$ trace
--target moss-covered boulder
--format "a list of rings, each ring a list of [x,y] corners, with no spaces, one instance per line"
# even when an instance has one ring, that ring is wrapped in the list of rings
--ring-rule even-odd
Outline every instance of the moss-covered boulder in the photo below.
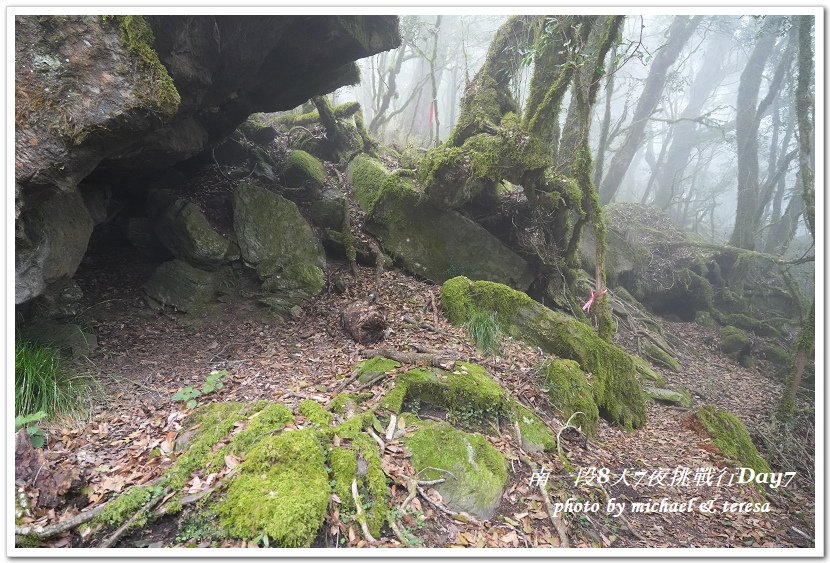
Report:
[[[249,264],[254,265],[266,291],[277,294],[282,308],[289,309],[305,298],[319,293],[323,286],[322,267],[326,264],[322,246],[309,225],[299,212],[295,204],[264,188],[250,184],[242,184],[235,191],[233,197],[234,225],[243,259]]]
[[[680,363],[671,355],[662,348],[649,341],[645,341],[642,345],[642,354],[650,361],[654,364],[668,369],[672,371],[679,371],[680,367]]]
[[[502,387],[487,374],[484,368],[476,364],[456,362],[453,371],[449,372],[436,368],[416,368],[396,377],[394,388],[384,396],[380,403],[381,407],[399,414],[408,408],[430,405],[448,410],[448,418],[473,426],[479,426],[487,420],[498,421],[500,416],[509,416],[510,412],[506,393]]]
[[[215,296],[221,280],[232,275],[226,270],[211,272],[200,269],[182,260],[177,259],[160,264],[155,270],[144,286],[145,291],[151,306],[158,307],[169,306],[183,312],[193,312],[199,310],[212,301]]]
[[[548,309],[525,294],[498,283],[483,281],[473,282],[465,277],[460,276],[446,281],[441,292],[441,305],[450,322],[457,325],[465,324],[474,309],[494,312],[503,330],[515,338],[562,358],[576,360],[582,369],[592,374],[592,388],[594,399],[602,416],[611,422],[627,428],[639,427],[646,422],[646,400],[637,377],[637,369],[631,356],[620,348],[601,339],[590,326],[562,313]]]
[[[713,442],[724,455],[731,460],[753,469],[757,472],[770,473],[770,468],[768,464],[759,454],[744,424],[736,417],[728,411],[719,409],[711,405],[707,405],[697,410],[695,414],[702,425],[712,438]]]
[[[231,481],[224,499],[214,507],[228,536],[247,539],[266,534],[272,545],[283,547],[309,547],[323,522],[329,499],[329,480],[326,468],[326,456],[317,431],[305,429],[265,437],[254,446],[238,469],[238,475]]]
[[[531,410],[518,402],[514,402],[514,406],[513,415],[518,425],[521,436],[521,446],[525,451],[534,452],[540,452],[553,450],[556,446],[556,437],[547,425],[542,421],[540,417]]]
[[[325,170],[320,160],[308,153],[302,150],[293,150],[282,163],[281,174],[285,185],[290,188],[307,188],[312,187],[321,188],[325,181]]]
[[[548,362],[542,366],[540,377],[540,385],[546,390],[551,403],[561,414],[567,422],[575,413],[581,413],[573,417],[572,424],[582,428],[584,432],[590,436],[595,435],[598,427],[599,411],[594,399],[592,389],[585,374],[575,360],[557,359]]]
[[[342,192],[336,189],[323,190],[322,196],[319,200],[313,201],[309,207],[308,212],[309,217],[316,226],[326,229],[330,229],[342,232],[347,211],[346,201]]]
[[[723,324],[736,327],[746,331],[750,331],[760,336],[765,336],[778,337],[782,333],[769,321],[765,321],[757,319],[745,314],[739,313],[732,313],[724,315],[719,315],[719,319]]]
[[[748,356],[751,351],[751,341],[748,335],[741,329],[731,326],[724,326],[720,332],[720,347],[721,351],[734,358],[739,359],[744,356]]]
[[[507,461],[481,434],[464,432],[454,428],[448,423],[428,420],[418,421],[418,429],[403,441],[412,454],[412,463],[422,479],[430,480],[445,478],[445,482],[435,486],[445,503],[454,510],[464,511],[484,519],[490,518],[498,507],[507,479]]]
[[[366,435],[361,435],[351,440],[348,446],[333,447],[329,453],[329,462],[334,491],[342,503],[341,516],[357,513],[351,485],[356,480],[361,503],[365,509],[368,528],[373,537],[378,538],[387,519],[389,511],[389,492],[386,476],[381,465],[381,460],[376,443]]]
[[[440,208],[425,200],[412,179],[395,173],[385,179],[366,226],[369,231],[379,238],[384,248],[410,272],[438,283],[460,274],[476,279],[500,282],[523,290],[528,288],[533,280],[533,274],[528,264],[482,227],[455,211]]]
[[[238,249],[232,248],[230,242],[216,231],[196,204],[184,199],[176,199],[154,219],[155,233],[164,246],[176,257],[202,269],[213,270],[228,262],[239,258]]]
[[[691,407],[691,400],[687,393],[672,390],[668,389],[648,386],[644,386],[644,390],[651,400],[687,407]]]
[[[370,212],[373,204],[381,189],[383,183],[389,173],[380,161],[366,154],[360,154],[352,160],[347,169],[347,177],[354,187],[355,198],[362,209],[366,212]]]

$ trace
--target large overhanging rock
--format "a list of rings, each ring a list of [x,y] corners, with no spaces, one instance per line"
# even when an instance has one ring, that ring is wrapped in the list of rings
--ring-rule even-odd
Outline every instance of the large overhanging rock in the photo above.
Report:
[[[111,178],[150,174],[198,154],[225,138],[253,112],[288,110],[306,100],[359,80],[355,60],[398,46],[400,39],[396,16],[17,16],[15,20],[15,139],[16,303],[23,303],[41,294],[54,278],[73,275],[86,249],[91,221],[71,222],[57,211],[48,230],[41,227],[43,205],[54,205],[56,194],[77,194],[77,185],[104,161]],[[59,242],[55,236],[73,230],[72,245]],[[57,248],[62,264],[50,269]]]

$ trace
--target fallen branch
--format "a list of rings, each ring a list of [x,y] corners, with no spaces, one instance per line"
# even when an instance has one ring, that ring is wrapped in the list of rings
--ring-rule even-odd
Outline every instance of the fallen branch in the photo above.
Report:
[[[162,495],[152,497],[140,510],[135,513],[120,527],[116,531],[101,542],[98,547],[103,548],[107,548],[111,547],[133,526],[135,522],[162,500]]]
[[[348,377],[344,379],[335,391],[335,394],[339,394],[352,382],[358,377],[361,371],[360,369],[357,369],[350,373]]]
[[[356,509],[356,517],[360,524],[364,537],[366,541],[372,543],[376,541],[371,534],[368,528],[366,518],[358,492],[357,484],[357,480],[353,479],[351,487],[354,502]]]
[[[404,364],[425,365],[441,368],[446,368],[446,365],[441,363],[441,359],[434,355],[421,353],[412,353],[400,352],[390,348],[378,348],[374,349],[365,349],[361,351],[361,356],[369,358],[380,355]]]
[[[103,503],[86,512],[82,512],[71,518],[44,527],[34,526],[17,526],[15,529],[15,536],[34,536],[40,539],[45,539],[61,533],[75,528],[91,520],[105,509],[108,503]]]
[[[480,527],[483,523],[472,516],[453,511],[443,506],[432,500],[421,486],[417,486],[417,491],[426,502],[439,511],[449,516],[454,520],[466,523],[470,523]]]
[[[559,537],[560,543],[560,547],[569,548],[570,544],[567,535],[564,523],[560,517],[556,516],[547,490],[546,483],[541,479],[538,485],[544,501],[549,518]],[[537,464],[532,460],[522,451],[520,457],[530,468],[534,474],[537,470]]]

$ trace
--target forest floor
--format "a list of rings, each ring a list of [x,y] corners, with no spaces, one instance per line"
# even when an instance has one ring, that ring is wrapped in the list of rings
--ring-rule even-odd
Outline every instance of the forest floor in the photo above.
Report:
[[[253,300],[240,299],[209,319],[151,312],[142,299],[141,274],[149,269],[140,258],[123,250],[89,256],[77,277],[89,306],[85,314],[95,325],[100,347],[80,368],[97,376],[103,385],[104,400],[98,401],[89,417],[64,420],[49,426],[48,459],[78,467],[86,488],[69,504],[37,513],[29,522],[40,526],[71,517],[106,500],[131,485],[145,483],[160,475],[173,462],[172,446],[186,411],[181,401],[172,401],[171,394],[185,385],[200,386],[212,370],[227,369],[226,387],[198,400],[202,402],[267,399],[295,406],[303,397],[325,402],[361,357],[362,348],[342,331],[337,318],[345,305],[376,291],[392,330],[382,345],[403,351],[416,347],[438,350],[448,357],[481,363],[515,397],[538,410],[555,433],[564,427],[533,380],[543,354],[508,338],[500,356],[483,358],[462,329],[449,325],[440,310],[432,310],[441,289],[393,270],[385,272],[377,289],[373,270],[360,267],[356,279],[335,263],[328,275],[342,274],[349,284],[344,294],[326,290],[304,306],[302,317],[279,324],[266,323]],[[789,487],[767,492],[764,499],[753,486],[702,485],[699,468],[732,468],[702,429],[690,409],[652,403],[647,425],[631,433],[600,422],[599,434],[588,442],[578,433],[562,433],[563,450],[573,468],[566,471],[555,452],[530,456],[551,470],[548,486],[556,500],[600,502],[600,511],[565,515],[567,533],[572,547],[813,547],[814,503],[812,479],[798,474]],[[512,433],[488,438],[511,462],[510,478],[498,513],[481,527],[453,521],[417,498],[411,503],[418,513],[402,521],[424,547],[557,547],[561,542]],[[678,336],[683,345],[677,349],[683,368],[677,373],[661,370],[672,388],[687,388],[696,406],[709,403],[731,410],[755,433],[761,431],[780,398],[781,384],[763,374],[763,366],[747,370],[717,350],[717,331],[693,323],[660,322],[664,331]],[[245,541],[197,539],[185,531],[189,510],[158,521],[121,538],[118,547],[202,546],[256,547]],[[715,513],[683,512],[625,513],[625,519],[606,514],[606,494],[619,502],[678,501],[715,499]],[[329,521],[314,546],[365,545],[355,524]],[[771,502],[768,513],[722,513],[723,501]],[[604,489],[574,479],[592,467],[611,471]],[[391,442],[384,453],[384,464],[408,464],[403,448]],[[78,533],[66,533],[48,540],[46,547],[80,546]],[[370,387],[376,399],[391,386],[391,376]],[[188,492],[198,492],[210,484],[209,476],[195,477]],[[392,503],[397,506],[408,492],[392,485]],[[662,483],[646,483],[658,468],[664,470]],[[390,533],[377,546],[400,546]],[[677,468],[690,468],[685,483],[675,472]],[[422,321],[434,327],[435,331],[420,327]]]

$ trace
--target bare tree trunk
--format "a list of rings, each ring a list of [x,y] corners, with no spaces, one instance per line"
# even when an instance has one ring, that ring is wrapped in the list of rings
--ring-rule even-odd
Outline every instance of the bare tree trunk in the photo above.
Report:
[[[617,55],[618,45],[614,43],[610,56],[606,71],[605,106],[603,118],[600,131],[599,141],[597,146],[593,181],[595,186],[599,186],[602,179],[605,155],[608,149],[611,117],[611,104],[614,91],[614,82],[617,65]]]
[[[656,108],[662,95],[670,67],[675,62],[684,46],[704,17],[700,16],[689,18],[685,16],[676,16],[669,30],[667,42],[653,60],[641,95],[635,110],[628,134],[623,144],[615,154],[600,188],[600,198],[603,205],[613,200],[634,157],[643,140],[646,123]]]
[[[814,101],[811,87],[813,80],[813,71],[814,59],[812,46],[811,29],[813,25],[813,16],[799,16],[797,20],[798,36],[798,76],[796,90],[796,103],[798,122],[800,155],[799,159],[803,198],[805,206],[805,221],[811,233],[815,238],[815,213],[814,138]]]
[[[665,210],[671,205],[673,197],[677,192],[675,185],[689,161],[689,157],[698,140],[696,132],[700,125],[693,120],[699,117],[705,103],[724,78],[726,73],[723,64],[724,54],[732,38],[725,34],[717,33],[706,47],[703,61],[690,88],[688,104],[682,112],[677,123],[672,124],[673,138],[665,160],[654,175],[657,188],[653,205]]]
[[[759,194],[758,129],[761,119],[781,87],[786,69],[790,61],[791,50],[788,48],[782,56],[776,69],[767,94],[762,101],[758,103],[759,91],[767,61],[773,52],[783,17],[768,16],[761,28],[757,42],[741,75],[736,105],[736,137],[738,160],[738,190],[735,226],[730,241],[730,245],[751,250],[754,250],[758,227],[756,216]]]

